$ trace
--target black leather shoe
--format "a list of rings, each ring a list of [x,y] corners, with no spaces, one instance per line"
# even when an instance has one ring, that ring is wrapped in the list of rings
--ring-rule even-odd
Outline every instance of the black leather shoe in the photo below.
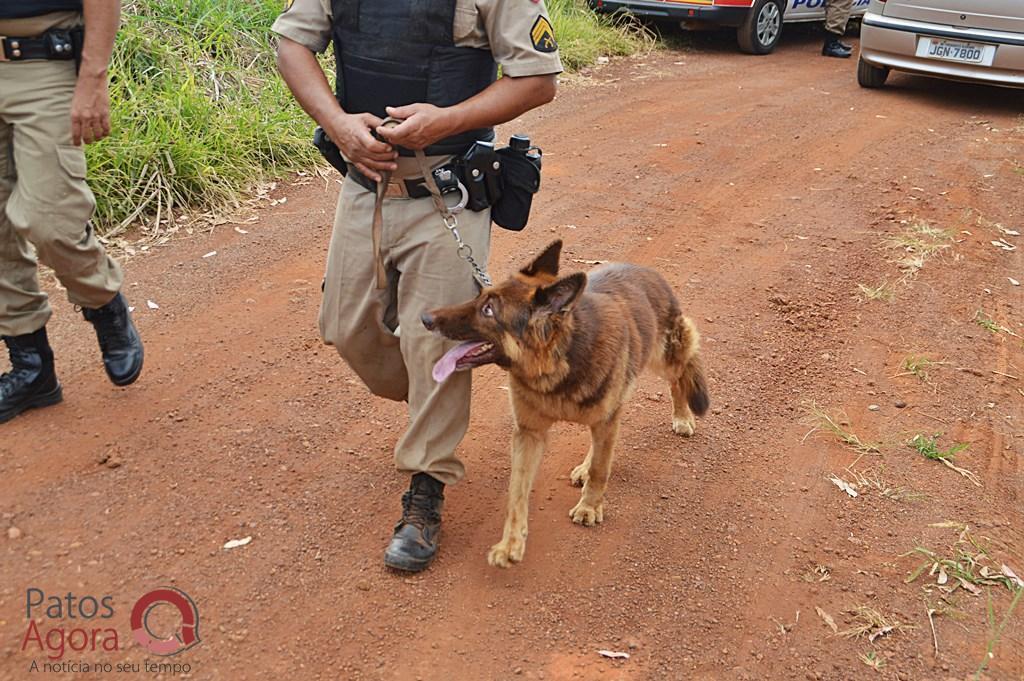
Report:
[[[852,47],[840,41],[836,35],[829,33],[825,40],[822,50],[822,56],[841,58],[848,58],[852,56]]]
[[[133,322],[124,296],[119,292],[109,303],[100,308],[82,308],[83,316],[94,326],[102,354],[106,372],[109,378],[115,385],[126,386],[136,381],[142,371],[144,356],[143,344]]]
[[[2,337],[8,349],[11,365],[11,371],[0,375],[0,423],[6,422],[28,409],[53,405],[62,401],[62,390],[55,373],[53,356],[44,327],[34,333],[11,337],[7,336]]]
[[[424,472],[413,475],[409,490],[402,496],[403,515],[396,527],[390,543],[385,552],[384,563],[389,567],[403,571],[420,572],[430,565],[438,551],[444,484]]]

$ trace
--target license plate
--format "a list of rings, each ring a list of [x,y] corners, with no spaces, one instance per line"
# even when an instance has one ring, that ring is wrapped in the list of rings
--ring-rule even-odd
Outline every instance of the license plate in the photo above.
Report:
[[[995,52],[995,46],[963,41],[929,38],[923,37],[919,38],[916,56],[920,58],[925,58],[962,63],[990,66],[992,64]]]

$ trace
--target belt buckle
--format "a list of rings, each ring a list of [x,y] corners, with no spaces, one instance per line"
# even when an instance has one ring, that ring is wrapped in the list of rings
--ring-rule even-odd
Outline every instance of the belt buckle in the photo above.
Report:
[[[403,181],[397,181],[393,180],[388,182],[385,189],[384,196],[388,198],[406,198],[408,195],[406,188]]]

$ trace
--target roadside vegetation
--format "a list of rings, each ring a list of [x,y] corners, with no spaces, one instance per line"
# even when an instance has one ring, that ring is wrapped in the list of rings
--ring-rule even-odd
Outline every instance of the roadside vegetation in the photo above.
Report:
[[[122,26],[111,67],[112,137],[87,149],[90,182],[99,202],[95,221],[99,232],[110,238],[138,224],[152,236],[172,230],[181,214],[208,211],[215,214],[238,205],[260,181],[316,166],[321,161],[310,143],[312,124],[294,101],[276,71],[270,27],[283,5],[282,0],[134,0],[125,3]],[[593,14],[582,0],[551,0],[548,5],[567,69],[575,70],[595,62],[599,56],[631,54],[652,47],[654,36],[633,22]]]
[[[626,56],[653,49],[657,36],[648,28],[625,15],[600,15],[593,12],[583,0],[548,0],[546,4],[549,10],[559,45],[560,55],[564,66],[570,72],[594,64],[601,56]]]

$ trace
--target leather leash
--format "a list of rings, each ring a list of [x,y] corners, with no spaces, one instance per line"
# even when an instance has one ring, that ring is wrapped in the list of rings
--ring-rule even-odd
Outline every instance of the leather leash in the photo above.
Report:
[[[415,150],[415,155],[422,176],[445,227],[456,242],[458,257],[468,263],[472,269],[473,278],[481,289],[492,286],[492,282],[485,269],[478,264],[473,255],[472,247],[463,240],[458,230],[457,213],[446,205],[433,173],[422,150]],[[382,209],[387,185],[390,180],[391,172],[381,171],[381,180],[377,184],[372,233],[375,258],[376,281],[378,290],[387,288],[387,275],[381,248],[383,225]],[[391,128],[401,124],[401,120],[389,117],[382,122],[382,127]]]

